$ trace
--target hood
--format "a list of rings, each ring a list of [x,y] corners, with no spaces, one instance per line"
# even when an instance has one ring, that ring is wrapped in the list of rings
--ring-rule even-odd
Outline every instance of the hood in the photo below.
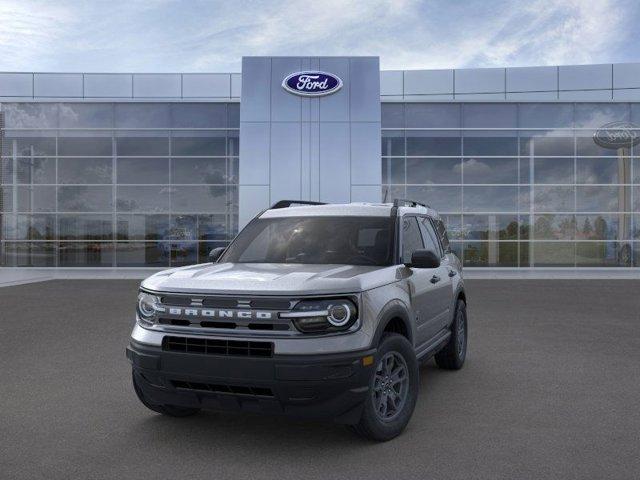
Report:
[[[387,284],[395,281],[397,267],[334,265],[230,263],[213,264],[209,263],[162,271],[142,281],[142,287],[157,291],[188,293],[203,293],[240,294],[259,295],[299,295],[356,293]]]

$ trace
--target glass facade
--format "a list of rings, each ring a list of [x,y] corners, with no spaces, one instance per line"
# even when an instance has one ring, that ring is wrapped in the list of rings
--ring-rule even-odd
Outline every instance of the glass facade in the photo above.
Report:
[[[640,123],[640,103],[383,103],[382,108],[382,199],[407,198],[425,202],[440,211],[447,224],[453,247],[467,267],[640,267],[640,155],[630,139],[613,149],[600,146],[594,139],[595,132],[611,122]]]
[[[24,267],[163,267],[189,264],[204,260],[211,248],[227,244],[237,232],[238,204],[239,103],[127,103],[2,103],[1,108],[4,123],[0,177],[0,265]]]

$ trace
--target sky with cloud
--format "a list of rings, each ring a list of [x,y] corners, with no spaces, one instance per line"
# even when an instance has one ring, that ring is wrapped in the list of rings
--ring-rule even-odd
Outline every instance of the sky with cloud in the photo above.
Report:
[[[163,72],[238,72],[242,55],[379,55],[382,69],[487,67],[624,62],[640,61],[639,34],[640,4],[637,0],[537,0],[515,1],[319,0],[262,1],[226,0],[63,1],[0,0],[0,71]]]

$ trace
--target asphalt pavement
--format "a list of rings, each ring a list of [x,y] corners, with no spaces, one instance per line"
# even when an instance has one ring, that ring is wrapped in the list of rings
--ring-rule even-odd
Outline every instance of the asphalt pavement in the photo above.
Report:
[[[205,413],[181,420],[153,414],[139,403],[130,384],[130,369],[124,351],[132,325],[138,282],[129,280],[64,280],[0,288],[0,479],[200,479],[510,479],[638,479],[640,473],[640,280],[468,280],[470,338],[467,365],[459,372],[439,371],[431,361],[421,368],[421,390],[414,416],[403,436],[381,445],[362,440],[340,425],[252,415]]]

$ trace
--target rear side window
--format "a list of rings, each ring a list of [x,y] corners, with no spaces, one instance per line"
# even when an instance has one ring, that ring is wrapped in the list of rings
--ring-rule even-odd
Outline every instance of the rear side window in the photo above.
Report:
[[[444,224],[441,220],[434,220],[438,235],[445,252],[445,253],[449,253],[451,251],[448,236]]]
[[[423,240],[419,229],[416,217],[404,217],[402,221],[402,263],[410,263],[413,252],[416,250],[424,248]]]

